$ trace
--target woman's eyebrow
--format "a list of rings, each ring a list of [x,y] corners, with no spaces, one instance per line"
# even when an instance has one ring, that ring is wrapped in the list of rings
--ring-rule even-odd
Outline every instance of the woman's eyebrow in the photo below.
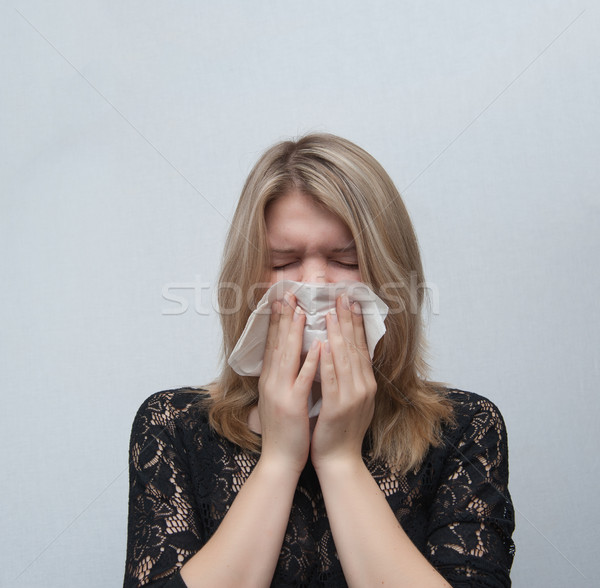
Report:
[[[353,242],[343,247],[338,247],[330,249],[330,253],[352,253],[356,252],[356,247]],[[299,250],[296,248],[270,248],[270,252],[273,254],[288,254],[297,253]]]
[[[290,248],[270,248],[271,253],[278,254],[285,254],[296,253],[298,249]]]
[[[330,249],[332,253],[352,253],[356,252],[356,246],[354,242],[353,241],[346,246],[344,247]]]

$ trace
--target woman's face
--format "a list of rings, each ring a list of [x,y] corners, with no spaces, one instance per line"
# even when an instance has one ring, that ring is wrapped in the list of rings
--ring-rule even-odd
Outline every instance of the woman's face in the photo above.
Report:
[[[269,278],[271,285],[284,279],[308,283],[333,283],[343,281],[360,281],[361,279],[354,240],[347,226],[334,214],[316,204],[312,197],[295,190],[288,193],[269,204],[265,212],[268,245],[270,249],[271,263]]]

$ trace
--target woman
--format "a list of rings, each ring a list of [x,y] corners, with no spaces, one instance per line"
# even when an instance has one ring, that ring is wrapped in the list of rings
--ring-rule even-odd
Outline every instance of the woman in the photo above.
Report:
[[[371,361],[367,352],[360,305],[343,295],[336,302],[336,312],[327,316],[327,343],[315,342],[304,359],[301,355],[304,315],[291,294],[273,304],[260,378],[239,376],[226,363],[218,380],[207,388],[165,391],[151,396],[141,408],[132,428],[130,506],[125,586],[205,587],[250,586],[508,586],[513,553],[513,511],[508,490],[507,442],[503,419],[494,404],[475,394],[447,389],[426,379],[421,318],[422,290],[410,286],[424,281],[415,232],[400,197],[388,175],[370,155],[349,141],[330,135],[309,135],[296,142],[283,142],[269,149],[254,167],[244,187],[226,244],[219,292],[225,359],[231,354],[256,303],[269,286],[284,279],[311,283],[364,282],[390,306],[385,333]],[[315,424],[309,421],[307,401],[310,393],[321,397],[322,407]],[[240,292],[251,297],[248,305],[240,303]]]

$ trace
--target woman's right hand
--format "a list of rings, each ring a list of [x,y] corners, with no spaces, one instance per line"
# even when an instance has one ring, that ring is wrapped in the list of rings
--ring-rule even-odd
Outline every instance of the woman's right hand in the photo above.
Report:
[[[242,486],[216,531],[204,546],[181,567],[181,577],[188,588],[213,587],[270,586],[282,547],[298,480],[308,458],[310,442],[308,411],[308,398],[319,360],[319,347],[310,350],[299,374],[305,315],[300,311],[295,313],[296,299],[289,295],[285,303],[276,302],[273,306],[259,386],[258,410],[262,436],[262,450],[260,459]],[[234,561],[229,555],[235,553]]]
[[[307,461],[310,447],[310,434],[308,412],[308,399],[319,362],[319,346],[317,342],[309,351],[300,370],[300,366],[305,314],[296,304],[296,298],[287,292],[283,302],[277,300],[273,304],[262,370],[258,385],[259,394],[258,409],[261,427],[262,443],[261,462],[277,464],[282,467],[288,467],[300,474]]]

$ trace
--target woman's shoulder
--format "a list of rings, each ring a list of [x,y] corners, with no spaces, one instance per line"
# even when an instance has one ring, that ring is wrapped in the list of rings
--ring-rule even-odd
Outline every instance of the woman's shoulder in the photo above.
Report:
[[[142,424],[167,426],[193,418],[196,422],[207,419],[206,402],[210,397],[208,388],[188,386],[189,387],[174,388],[153,393],[142,403],[136,414],[134,424]]]
[[[473,392],[455,388],[446,388],[445,394],[453,403],[458,412],[466,414],[476,411],[486,410],[500,414],[500,411],[494,402],[482,395]]]
[[[446,397],[452,402],[455,422],[451,428],[458,432],[463,432],[467,429],[473,431],[492,428],[505,435],[505,423],[500,410],[496,404],[484,396],[476,393],[455,388],[448,388],[445,392]]]
[[[464,452],[469,448],[477,452],[492,451],[499,455],[506,455],[508,451],[508,437],[504,420],[500,411],[496,404],[484,396],[455,388],[449,388],[445,391],[447,397],[452,403],[454,411],[454,421],[444,426],[443,437],[445,441],[443,451],[458,452],[464,457]]]

